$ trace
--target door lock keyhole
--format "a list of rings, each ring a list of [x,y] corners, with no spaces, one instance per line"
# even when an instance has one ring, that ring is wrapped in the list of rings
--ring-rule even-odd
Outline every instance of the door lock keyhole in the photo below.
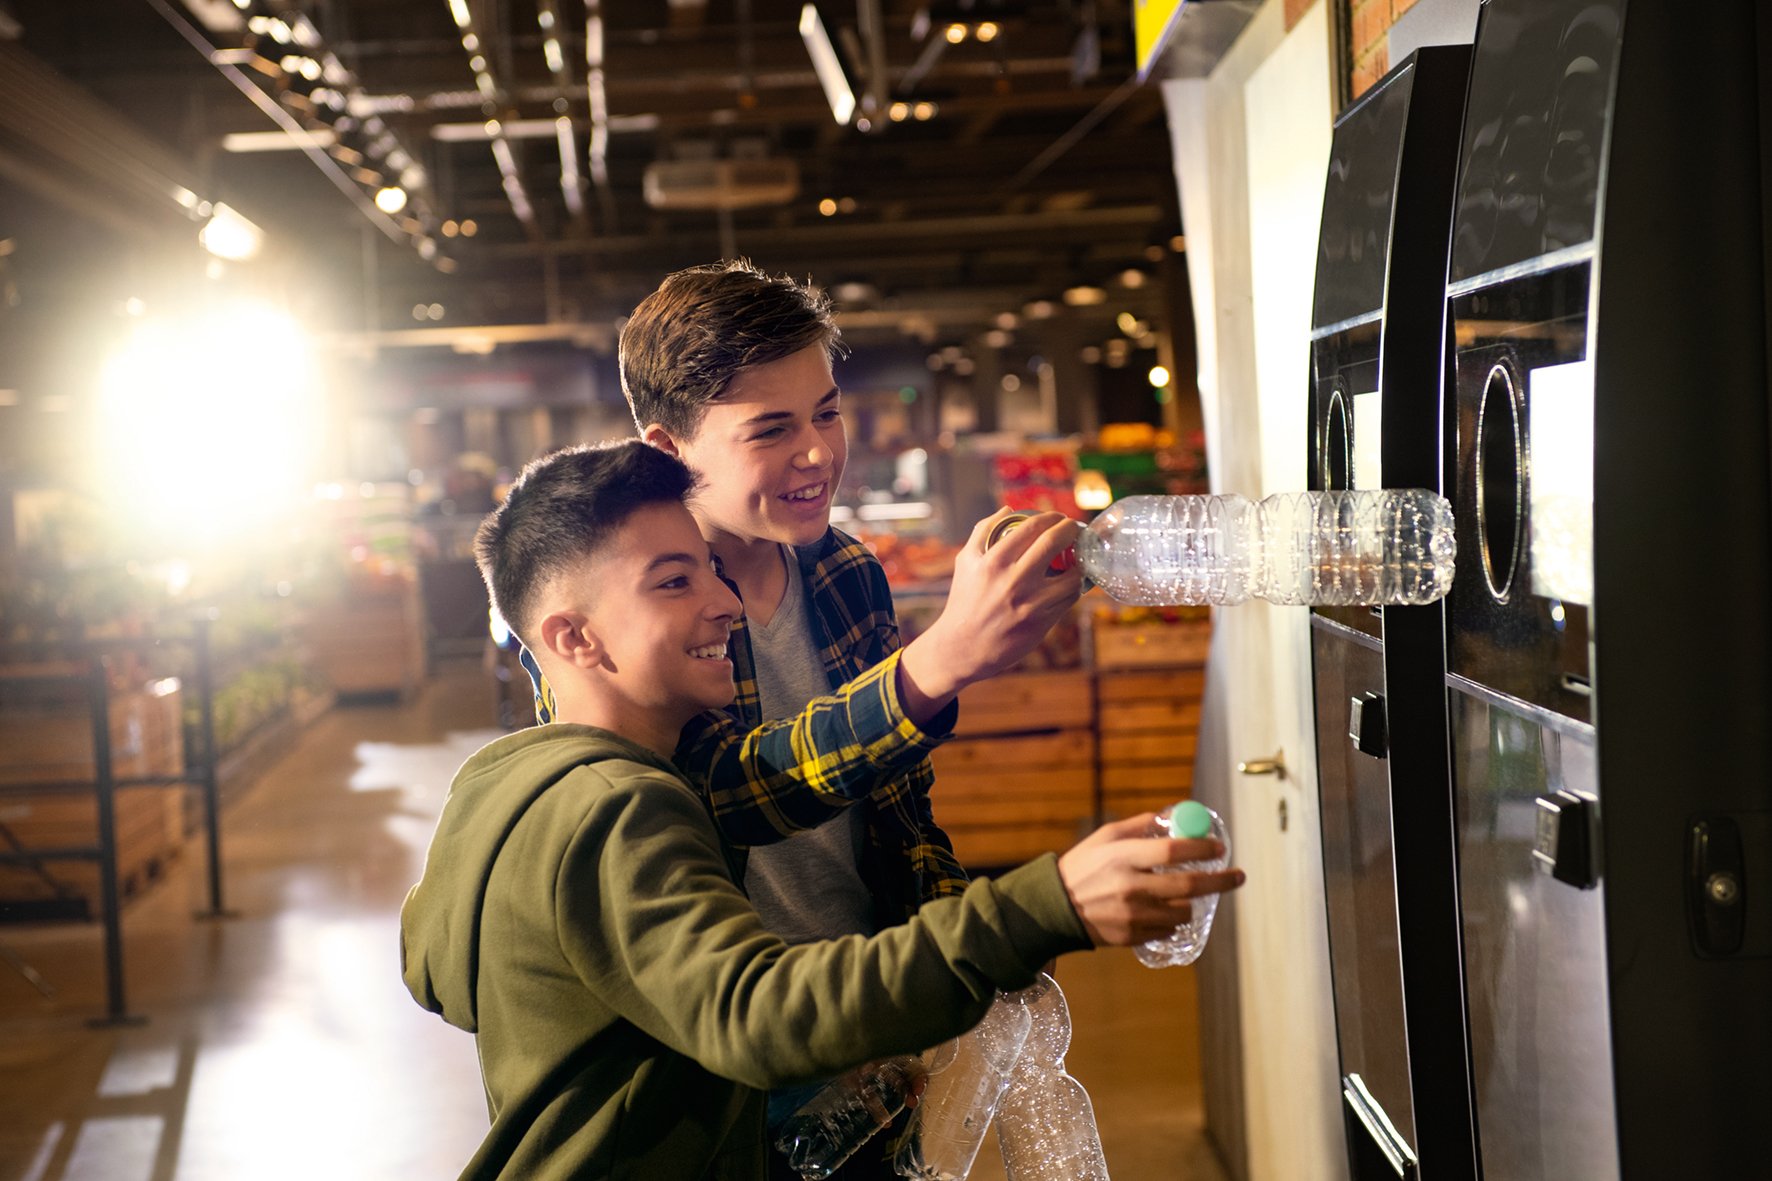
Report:
[[[1282,832],[1287,831],[1289,826],[1289,810],[1287,800],[1282,799],[1278,802],[1277,815],[1278,828]]]

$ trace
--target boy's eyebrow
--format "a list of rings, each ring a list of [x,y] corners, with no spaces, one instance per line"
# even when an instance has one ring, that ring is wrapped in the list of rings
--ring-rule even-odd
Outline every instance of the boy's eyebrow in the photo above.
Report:
[[[794,417],[794,412],[783,410],[761,413],[741,421],[738,426],[744,427],[766,422]],[[815,407],[815,411],[840,398],[841,394],[840,387],[833,385],[820,399]]]
[[[645,568],[645,573],[649,574],[659,567],[674,564],[697,565],[706,560],[686,552],[673,552],[659,555],[652,559]]]

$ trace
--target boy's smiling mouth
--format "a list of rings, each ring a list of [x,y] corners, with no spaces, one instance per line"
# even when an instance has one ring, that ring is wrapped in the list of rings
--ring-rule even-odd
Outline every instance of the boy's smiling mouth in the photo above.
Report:
[[[792,502],[802,502],[818,500],[823,495],[828,485],[828,481],[818,483],[801,488],[783,495],[782,499]]]
[[[726,660],[727,646],[726,642],[706,645],[690,649],[689,654],[697,659],[714,660]]]

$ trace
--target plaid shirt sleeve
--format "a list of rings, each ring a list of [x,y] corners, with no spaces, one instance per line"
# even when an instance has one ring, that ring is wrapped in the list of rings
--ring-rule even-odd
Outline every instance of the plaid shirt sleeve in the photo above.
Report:
[[[924,728],[908,719],[897,689],[897,653],[826,697],[813,699],[799,715],[745,730],[725,711],[709,711],[697,716],[684,730],[673,760],[703,795],[726,839],[737,845],[767,844],[817,825],[858,800],[869,797],[919,765],[926,765],[928,753],[949,735],[958,710],[951,705]]]
[[[935,771],[926,756],[871,794],[877,817],[873,835],[886,861],[902,867],[887,873],[881,885],[897,894],[903,915],[913,912],[922,902],[963,892],[969,880],[953,851],[950,839],[934,820],[930,800]],[[836,530],[831,531],[832,546],[818,563],[812,590],[821,618],[834,630],[834,646],[826,660],[850,668],[878,660],[896,660],[902,643],[889,585],[879,562],[862,543]]]

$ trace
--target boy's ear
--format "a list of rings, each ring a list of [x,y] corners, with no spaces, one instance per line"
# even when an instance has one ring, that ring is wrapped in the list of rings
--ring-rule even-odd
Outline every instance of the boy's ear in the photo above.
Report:
[[[679,446],[676,440],[662,424],[652,423],[641,432],[641,439],[648,445],[680,459],[682,458]]]
[[[561,611],[552,613],[542,619],[538,628],[544,649],[555,657],[579,668],[593,668],[606,660],[606,650],[585,616],[577,612]]]

